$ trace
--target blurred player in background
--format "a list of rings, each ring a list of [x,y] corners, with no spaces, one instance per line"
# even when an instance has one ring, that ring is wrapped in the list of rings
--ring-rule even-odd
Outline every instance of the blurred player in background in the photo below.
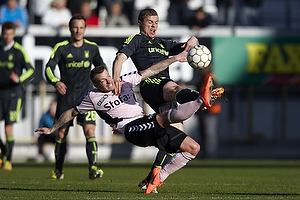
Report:
[[[159,18],[157,12],[153,9],[146,8],[140,12],[138,18],[138,23],[140,30],[140,34],[135,34],[127,38],[122,47],[118,52],[114,61],[113,68],[113,77],[116,84],[115,94],[120,94],[119,78],[123,64],[130,56],[138,71],[141,71],[146,69],[152,65],[166,59],[170,56],[175,55],[183,51],[188,51],[193,46],[199,44],[198,38],[190,37],[186,43],[178,43],[174,41],[155,37],[157,31]],[[166,68],[165,70],[142,81],[140,85],[140,89],[142,97],[145,101],[157,113],[177,107],[177,102],[181,104],[197,99],[199,95],[199,92],[181,87],[171,79],[169,75],[169,68]],[[155,161],[151,169],[160,168],[169,160],[171,156],[165,152],[160,150],[157,154]],[[183,124],[181,123],[175,123],[170,126],[166,127],[166,130],[172,132],[183,132]],[[138,185],[145,190],[152,176],[152,169],[147,177]]]
[[[37,161],[40,163],[46,161],[44,160],[48,160],[48,158],[44,152],[43,150],[45,142],[46,143],[51,143],[55,144],[55,143],[57,136],[57,131],[55,131],[55,132],[49,135],[40,135],[38,138],[38,143],[37,141],[38,149],[38,154]],[[55,115],[56,111],[57,104],[56,100],[54,100],[50,103],[49,108],[42,116],[39,122],[39,127],[47,127],[49,128],[53,126],[54,122]]]
[[[1,150],[0,159],[0,165],[4,171],[12,171],[12,153],[14,145],[13,124],[19,120],[19,113],[22,105],[22,101],[24,92],[24,85],[32,79],[35,71],[33,67],[30,63],[26,53],[23,47],[19,43],[14,40],[15,36],[15,30],[16,28],[14,22],[5,22],[2,26],[2,34],[1,32],[2,40],[0,46],[0,120],[5,120],[5,126],[6,146],[0,138],[0,146]]]
[[[120,95],[114,95],[115,82],[104,66],[100,66],[93,69],[90,76],[93,83],[96,88],[91,91],[74,107],[65,112],[51,128],[40,128],[35,131],[41,134],[50,134],[66,123],[71,120],[80,113],[88,112],[92,110],[96,110],[100,117],[113,128],[114,133],[124,134],[127,141],[141,147],[154,146],[166,152],[176,154],[172,158],[161,170],[156,167],[153,171],[153,176],[147,188],[146,193],[151,193],[156,187],[161,185],[168,176],[185,166],[187,162],[195,158],[200,149],[199,144],[183,132],[170,132],[164,129],[174,122],[180,122],[190,117],[200,108],[204,106],[210,107],[212,103],[212,95],[214,100],[218,98],[213,91],[218,91],[218,89],[212,91],[213,83],[211,78],[208,79],[206,84],[197,99],[180,105],[176,108],[170,109],[158,114],[145,115],[142,108],[138,104],[135,99],[134,94],[133,87],[150,76],[155,74],[168,66],[175,61],[186,61],[186,52],[182,52],[174,57],[167,59],[156,64],[145,70],[138,72],[131,72],[120,77],[122,88]]]
[[[79,100],[90,90],[93,88],[92,83],[89,78],[89,76],[92,64],[96,66],[104,65],[102,58],[100,54],[98,45],[95,43],[84,39],[84,35],[86,28],[86,22],[84,17],[80,15],[74,15],[69,22],[69,29],[71,34],[70,39],[57,43],[54,48],[50,58],[46,66],[45,73],[48,82],[54,86],[58,94],[57,97],[57,104],[56,119],[64,112],[69,109],[74,107]],[[97,158],[97,144],[95,136],[95,130],[96,114],[94,110],[77,116],[77,123],[82,126],[86,140],[86,149],[89,165],[89,178],[92,180],[102,176],[103,172],[96,164]],[[73,126],[73,120],[58,129],[58,135],[55,147],[55,157],[56,161],[55,165],[55,169],[49,179],[64,179],[63,169],[63,165],[66,153],[66,139],[70,126]],[[60,71],[60,80],[55,76],[54,71],[57,64]]]

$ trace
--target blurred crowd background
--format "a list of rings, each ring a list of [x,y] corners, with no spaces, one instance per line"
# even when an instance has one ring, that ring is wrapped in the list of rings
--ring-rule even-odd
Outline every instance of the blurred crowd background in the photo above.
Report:
[[[191,18],[197,18],[192,20],[194,22],[201,21],[206,17],[208,18],[207,23],[202,26],[213,25],[224,25],[263,26],[288,29],[299,29],[300,26],[298,8],[299,10],[299,1],[295,0],[201,0],[150,0],[146,1],[140,0],[0,0],[1,12],[1,23],[6,19],[5,15],[9,15],[9,11],[18,8],[22,13],[17,26],[26,26],[32,24],[39,24],[51,26],[56,28],[66,26],[66,20],[71,15],[80,13],[88,19],[88,26],[104,27],[109,26],[121,26],[136,25],[137,15],[142,8],[151,7],[156,9],[160,15],[160,22],[167,25],[191,25]],[[200,12],[205,14],[202,16],[196,14]]]

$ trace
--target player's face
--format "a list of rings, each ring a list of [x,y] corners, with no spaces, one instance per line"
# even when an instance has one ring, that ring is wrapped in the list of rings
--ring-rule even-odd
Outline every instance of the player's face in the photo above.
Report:
[[[103,72],[97,75],[96,74],[97,81],[98,79],[97,84],[94,85],[103,92],[109,92],[114,90],[115,88],[114,80],[113,79],[108,72],[109,71],[104,70]]]
[[[15,34],[15,30],[13,29],[7,29],[3,31],[2,36],[4,44],[6,45],[10,43],[14,40]]]
[[[140,32],[145,35],[151,38],[153,38],[155,37],[158,26],[159,17],[157,16],[146,16],[146,18],[142,21],[144,22],[138,21],[138,23],[140,28]]]
[[[85,21],[83,20],[74,20],[73,23],[73,27],[72,25],[70,32],[71,30],[71,36],[74,41],[79,41],[83,40],[84,34],[86,29],[85,25]]]

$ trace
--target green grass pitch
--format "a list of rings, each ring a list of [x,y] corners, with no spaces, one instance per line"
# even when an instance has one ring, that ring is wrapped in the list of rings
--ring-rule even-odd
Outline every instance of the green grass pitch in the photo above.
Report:
[[[102,163],[101,167],[104,171],[104,176],[100,179],[93,181],[88,180],[88,175],[87,164],[66,163],[64,168],[65,180],[45,180],[49,176],[54,167],[53,163],[40,164],[30,163],[17,163],[13,164],[13,172],[7,172],[0,170],[0,199],[8,200],[9,199],[61,199],[65,200],[72,199],[102,199],[106,200],[113,199],[165,199],[169,200],[186,199],[289,199],[300,199],[300,161],[254,160],[197,160],[190,161],[187,166],[168,177],[164,184],[158,190],[159,194],[145,194],[136,186],[147,174],[152,162],[132,162],[128,160],[114,160]]]

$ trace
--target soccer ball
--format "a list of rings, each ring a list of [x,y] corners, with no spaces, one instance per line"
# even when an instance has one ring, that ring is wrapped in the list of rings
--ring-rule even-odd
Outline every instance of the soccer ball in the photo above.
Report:
[[[210,50],[205,46],[203,45],[196,45],[192,47],[191,47],[187,54],[187,60],[190,66],[195,69],[199,69],[198,70],[206,68],[210,63],[212,58]]]

